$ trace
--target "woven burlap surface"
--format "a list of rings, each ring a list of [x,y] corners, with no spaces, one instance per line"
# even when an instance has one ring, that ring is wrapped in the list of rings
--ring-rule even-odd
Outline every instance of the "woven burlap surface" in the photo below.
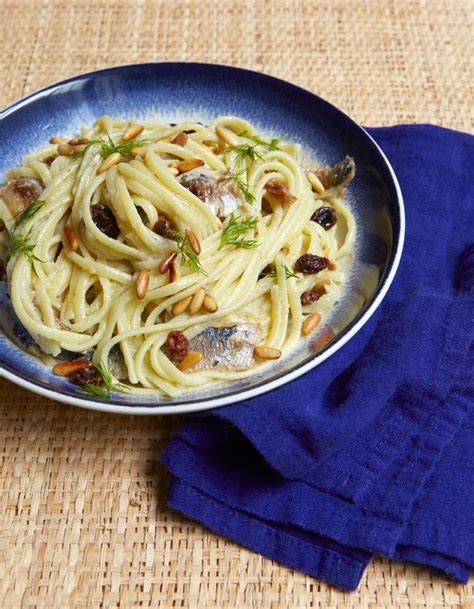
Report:
[[[147,607],[234,608],[401,608],[474,607],[474,587],[448,583],[419,567],[378,560],[370,566],[357,592],[349,595],[252,553],[165,508],[165,474],[157,459],[179,422],[178,418],[144,418],[106,415],[64,406],[26,392],[5,381],[0,381],[1,426],[0,431],[1,478],[0,529],[0,609],[74,609]],[[288,79],[327,98],[364,124],[379,125],[403,122],[431,122],[467,131],[473,131],[473,4],[470,0],[414,1],[263,1],[257,0],[95,1],[0,0],[0,106],[51,82],[101,67],[142,61],[193,60],[240,65]]]

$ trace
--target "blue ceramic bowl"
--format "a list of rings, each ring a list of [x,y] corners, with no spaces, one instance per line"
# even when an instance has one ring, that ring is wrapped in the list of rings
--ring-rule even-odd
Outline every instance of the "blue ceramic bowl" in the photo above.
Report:
[[[392,168],[381,150],[364,129],[335,107],[313,94],[287,82],[251,71],[226,66],[191,63],[152,63],[117,67],[82,75],[48,87],[19,101],[0,113],[0,174],[18,164],[22,155],[46,143],[53,134],[74,134],[83,124],[92,124],[101,114],[142,119],[156,117],[174,123],[186,118],[205,122],[219,115],[234,114],[250,120],[265,135],[285,135],[288,140],[300,142],[313,157],[323,164],[333,164],[349,154],[356,159],[357,177],[350,187],[350,204],[357,221],[357,245],[356,258],[346,294],[335,310],[330,323],[337,336],[322,348],[306,344],[296,352],[259,375],[242,381],[185,394],[178,399],[134,397],[116,394],[106,401],[81,395],[76,386],[52,374],[51,369],[15,345],[7,336],[27,340],[25,332],[12,316],[4,315],[9,309],[5,289],[0,289],[3,331],[0,335],[0,375],[26,388],[65,403],[106,411],[138,414],[187,412],[217,407],[261,394],[294,379],[319,364],[344,345],[368,320],[382,300],[396,272],[402,249],[404,233],[404,216],[402,196]]]

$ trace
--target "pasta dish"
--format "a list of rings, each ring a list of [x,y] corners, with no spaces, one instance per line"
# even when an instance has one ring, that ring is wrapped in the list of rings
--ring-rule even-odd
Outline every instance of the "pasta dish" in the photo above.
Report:
[[[356,172],[351,156],[330,167],[306,162],[300,145],[259,134],[249,122],[237,117],[220,117],[209,125],[189,121],[178,124],[121,120],[105,116],[73,138],[51,137],[50,144],[26,156],[21,165],[8,171],[0,194],[0,252],[5,264],[5,276],[13,313],[32,338],[34,352],[82,391],[105,398],[114,392],[176,396],[182,392],[259,374],[262,369],[295,349],[325,325],[343,291],[356,237],[355,221],[345,200],[346,188]]]

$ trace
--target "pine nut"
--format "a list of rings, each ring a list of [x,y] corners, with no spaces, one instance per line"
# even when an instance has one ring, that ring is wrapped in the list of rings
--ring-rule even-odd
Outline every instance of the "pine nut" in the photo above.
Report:
[[[92,365],[90,361],[86,359],[81,359],[75,361],[63,362],[56,364],[52,369],[54,374],[61,376],[69,376],[79,370],[83,369],[88,368]]]
[[[189,296],[179,301],[174,304],[171,309],[172,316],[176,316],[186,311],[190,304],[193,297],[192,295]]]
[[[230,147],[234,147],[239,145],[239,141],[235,135],[229,130],[221,126],[217,126],[215,129],[216,133],[220,139],[224,140]]]
[[[188,139],[188,135],[186,133],[182,132],[181,131],[171,142],[171,143],[182,147],[186,144]]]
[[[200,362],[203,358],[203,354],[198,351],[191,351],[178,365],[179,370],[184,371],[190,368]]]
[[[327,268],[332,271],[336,270],[336,263],[334,261],[330,260],[329,260],[327,264]]]
[[[77,251],[79,247],[79,244],[76,232],[73,226],[71,225],[65,225],[64,229],[66,237],[69,247],[72,251]]]
[[[215,154],[218,152],[218,143],[212,140],[206,140],[201,143],[209,149],[209,151]]]
[[[163,274],[168,272],[170,268],[170,265],[173,263],[177,256],[177,252],[173,252],[170,254],[161,261],[159,267],[159,272]]]
[[[97,170],[97,175],[99,175],[105,172],[109,169],[114,165],[121,161],[121,154],[117,152],[115,152],[108,156],[105,160],[100,166]]]
[[[133,156],[145,157],[147,151],[145,146],[140,146],[142,147],[136,147],[131,150],[132,157]]]
[[[310,291],[315,294],[317,294],[318,298],[326,294],[326,288],[325,286],[330,283],[330,279],[324,279],[317,282]]]
[[[128,142],[142,133],[144,129],[144,125],[136,125],[131,127],[126,130],[122,137],[123,142]]]
[[[279,359],[281,356],[281,350],[269,347],[259,346],[254,348],[254,355],[259,358],[268,360]]]
[[[72,138],[66,143],[71,146],[85,145],[89,143],[89,139],[80,137],[82,138],[73,137],[75,138]]]
[[[185,159],[178,163],[177,168],[180,174],[204,165],[204,161],[200,159]]]
[[[304,321],[302,325],[302,331],[305,336],[309,335],[319,324],[321,320],[321,315],[318,313],[314,313],[307,316]]]
[[[55,136],[54,136],[50,138],[50,144],[56,145],[59,144],[64,144],[67,142],[67,138]]]
[[[204,288],[199,288],[193,297],[188,310],[190,314],[194,314],[198,312],[202,305],[205,297],[205,292]]]
[[[198,239],[193,232],[189,231],[187,231],[187,236],[188,242],[191,248],[196,255],[199,255],[201,252],[201,247],[200,243]]]
[[[179,280],[180,278],[180,271],[178,266],[173,262],[172,262],[170,266],[169,273],[169,282],[172,283]]]
[[[57,153],[60,155],[67,156],[71,156],[75,154],[76,153],[76,149],[72,146],[68,144],[59,144],[57,148]]]
[[[136,295],[140,300],[144,298],[148,290],[150,278],[150,272],[147,270],[141,270],[138,275],[136,283]]]
[[[208,312],[213,313],[217,311],[218,310],[218,306],[216,302],[213,298],[213,297],[208,294],[206,294],[203,301],[203,308]]]
[[[173,176],[177,176],[179,173],[179,172],[178,168],[170,166],[169,165],[169,170]]]
[[[307,178],[314,190],[315,190],[317,194],[321,194],[325,192],[325,189],[323,185],[319,179],[314,173],[310,172],[307,173]]]

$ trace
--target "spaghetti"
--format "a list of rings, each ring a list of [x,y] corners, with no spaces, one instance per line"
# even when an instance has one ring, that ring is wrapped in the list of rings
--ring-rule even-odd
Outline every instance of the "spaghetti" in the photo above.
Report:
[[[354,163],[349,157],[334,167],[304,168],[300,145],[260,137],[246,120],[222,116],[209,126],[189,121],[176,125],[148,122],[142,125],[102,116],[95,125],[69,141],[53,138],[53,143],[25,157],[22,166],[9,170],[0,199],[0,215],[5,227],[0,236],[8,260],[7,277],[14,313],[44,353],[59,359],[55,369],[99,396],[112,390],[171,396],[214,383],[228,382],[259,373],[262,367],[296,349],[303,337],[325,323],[341,293],[355,240],[355,221],[343,197],[346,186],[354,174]]]

